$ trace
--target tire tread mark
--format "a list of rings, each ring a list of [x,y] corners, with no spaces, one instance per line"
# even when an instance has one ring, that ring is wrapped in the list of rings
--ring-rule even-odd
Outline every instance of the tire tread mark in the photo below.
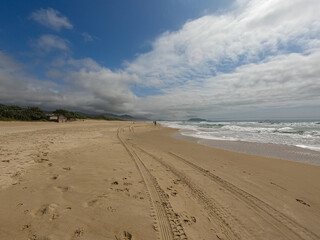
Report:
[[[118,128],[117,133],[117,137],[120,142],[126,150],[129,155],[134,162],[139,172],[142,177],[147,188],[147,194],[149,198],[151,206],[152,215],[155,220],[154,228],[159,234],[160,240],[176,240],[180,239],[186,240],[187,238],[180,223],[178,219],[176,219],[172,208],[164,192],[160,187],[155,178],[150,173],[136,153],[132,149],[131,151],[129,147],[121,137],[119,133],[123,132],[123,128]],[[175,230],[179,229],[179,231]]]
[[[159,195],[161,202],[162,207],[165,209],[166,216],[171,226],[172,232],[173,230],[174,239],[177,240],[181,239],[186,240],[188,239],[186,233],[185,233],[181,223],[174,211],[168,199],[168,195],[162,190],[156,179],[150,172],[135,151],[132,148],[132,153],[138,158],[143,167],[147,172],[146,173],[150,179],[153,183],[154,186]]]
[[[219,225],[220,229],[226,238],[227,239],[241,239],[241,236],[230,226],[240,226],[242,231],[242,235],[247,239],[251,237],[251,236],[237,219],[236,219],[222,207],[213,199],[209,197],[200,189],[196,186],[182,173],[170,165],[166,163],[161,159],[148,152],[141,148],[137,146],[134,147],[138,149],[157,161],[169,170],[178,177],[179,177],[182,182],[186,184],[194,195],[202,204],[209,215],[211,217],[219,222],[214,222]]]
[[[260,199],[245,191],[237,187],[231,183],[208,171],[181,157],[174,153],[169,152],[170,155],[180,160],[191,167],[199,171],[207,177],[217,183],[222,187],[230,192],[247,204],[261,215],[267,219],[271,220],[276,221],[274,226],[278,226],[279,223],[286,227],[287,231],[283,232],[285,235],[294,237],[299,239],[314,240],[319,240],[320,238],[319,236],[307,229],[285,215],[275,209]]]

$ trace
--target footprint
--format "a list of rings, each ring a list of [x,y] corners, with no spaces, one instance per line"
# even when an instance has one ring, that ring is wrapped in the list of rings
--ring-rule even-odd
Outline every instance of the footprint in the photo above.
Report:
[[[23,230],[28,229],[31,227],[31,224],[26,224],[21,227],[21,231],[25,231]]]
[[[42,216],[48,213],[49,211],[49,205],[44,205],[38,209],[35,213],[36,216]]]
[[[169,190],[171,195],[174,196],[176,196],[178,193],[179,192],[172,187],[174,186],[169,186],[171,187],[167,187],[167,190]]]
[[[98,199],[92,199],[94,200],[87,201],[84,205],[88,207],[92,207],[93,206],[97,203]]]
[[[85,231],[81,228],[79,228],[75,230],[73,236],[75,237],[79,237],[83,236],[84,232]]]
[[[50,160],[46,158],[40,158],[38,159],[33,160],[37,163],[42,163]]]
[[[189,218],[185,218],[184,217],[183,222],[189,225],[191,225],[191,224],[196,222],[196,218],[194,217],[190,217],[190,220]]]
[[[54,175],[50,178],[53,180],[59,179],[58,178],[58,176],[60,175]]]
[[[111,212],[115,212],[117,210],[115,209],[110,206],[106,208],[108,209],[107,210]]]
[[[58,218],[59,216],[59,214],[57,213],[55,213],[51,215],[50,220],[52,221]]]
[[[63,169],[63,170],[68,171],[72,170],[71,169],[71,167],[66,167],[64,168]]]
[[[107,198],[108,196],[108,194],[106,193],[103,194],[98,196],[98,198],[103,199]]]
[[[132,234],[126,231],[124,231],[115,236],[116,239],[119,240],[133,240],[135,239]]]
[[[195,217],[193,216],[188,215],[186,212],[183,212],[178,215],[178,216],[181,220],[184,223],[188,225],[192,225],[193,224],[197,222],[195,221],[197,221]]]
[[[18,177],[21,175],[21,174],[22,173],[18,171],[16,172],[10,176],[13,178]]]
[[[47,204],[43,205],[39,208],[33,211],[32,215],[36,216],[41,217],[45,215],[50,215],[50,220],[53,220],[59,217],[59,212],[57,211],[58,205],[51,203],[53,204]]]
[[[177,185],[179,184],[181,180],[179,179],[175,179],[177,180],[173,180],[173,183]]]
[[[30,238],[29,236],[28,240],[38,240],[38,236],[35,234],[30,234]]]

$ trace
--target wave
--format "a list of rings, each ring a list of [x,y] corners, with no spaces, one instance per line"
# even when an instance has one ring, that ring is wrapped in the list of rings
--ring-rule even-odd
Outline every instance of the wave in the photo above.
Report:
[[[320,151],[320,125],[315,122],[286,122],[274,121],[252,122],[216,122],[204,121],[198,122],[176,121],[160,122],[165,126],[180,129],[181,134],[202,139],[237,141],[268,143],[290,145],[297,146],[314,150]]]
[[[316,151],[320,151],[320,146],[314,146],[300,145],[295,145],[298,147],[312,150]]]
[[[271,133],[276,131],[276,128],[272,128],[258,127],[251,127],[243,126],[231,125],[227,125],[222,127],[223,129],[232,131],[237,132],[246,132],[257,133],[261,133],[265,132],[267,133]]]
[[[297,134],[301,135],[305,133],[304,132],[303,130],[298,130],[294,129],[291,127],[285,127],[278,129],[273,132],[278,133],[293,134]]]
[[[180,131],[181,135],[192,137],[204,139],[211,140],[215,140],[232,141],[240,141],[240,139],[232,137],[224,137],[226,136],[217,137],[204,132],[195,132],[197,133],[186,132]]]
[[[210,128],[215,127],[216,128],[220,128],[226,125],[222,124],[218,124],[214,123],[215,124],[209,123],[200,123],[198,126],[202,128]]]

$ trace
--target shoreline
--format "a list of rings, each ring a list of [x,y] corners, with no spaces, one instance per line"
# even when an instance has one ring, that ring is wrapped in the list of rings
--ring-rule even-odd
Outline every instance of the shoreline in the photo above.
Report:
[[[242,153],[260,156],[264,157],[268,157],[297,162],[304,163],[317,166],[320,166],[320,152],[312,150],[291,145],[286,145],[267,143],[250,142],[240,141],[220,140],[206,139],[198,138],[190,136],[183,135],[180,131],[181,130],[176,128],[177,132],[173,133],[172,136],[174,138],[185,140],[197,143],[203,145],[211,147],[225,150],[238,153]]]

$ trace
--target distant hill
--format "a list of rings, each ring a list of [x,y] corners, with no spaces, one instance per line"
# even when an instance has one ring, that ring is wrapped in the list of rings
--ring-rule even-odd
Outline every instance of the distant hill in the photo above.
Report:
[[[135,120],[148,121],[149,119],[142,117],[136,116],[132,116],[127,114],[119,115],[111,113],[102,113],[98,114],[79,112],[81,114],[87,117],[88,118],[94,119],[111,120],[122,120],[133,121]]]
[[[140,120],[146,121],[150,119],[148,119],[143,117],[132,116],[127,114],[122,115],[118,115],[111,113],[105,113],[101,114],[97,114],[99,115],[91,114],[84,114],[90,118],[97,119],[117,120],[125,120],[129,121]]]
[[[188,120],[186,121],[195,122],[208,121],[206,119],[198,118],[191,118]]]
[[[146,121],[150,120],[144,117],[139,117],[128,115],[129,114],[117,115],[112,113],[96,114],[89,114],[81,112],[72,112],[68,110],[62,109],[58,109],[54,111],[44,111],[37,107],[27,107],[25,108],[17,106],[8,106],[0,103],[0,121],[10,121],[14,120],[27,121],[47,121],[48,119],[47,114],[51,113],[59,115],[64,115],[68,120],[85,119],[113,120],[123,120],[130,121],[139,120]]]
[[[136,120],[136,118],[132,116],[126,114],[124,115],[118,115],[110,113],[107,113],[103,114],[103,115],[109,118],[113,118],[123,120]]]
[[[132,116],[128,115],[121,115],[120,118],[130,120],[134,120],[136,119]]]

